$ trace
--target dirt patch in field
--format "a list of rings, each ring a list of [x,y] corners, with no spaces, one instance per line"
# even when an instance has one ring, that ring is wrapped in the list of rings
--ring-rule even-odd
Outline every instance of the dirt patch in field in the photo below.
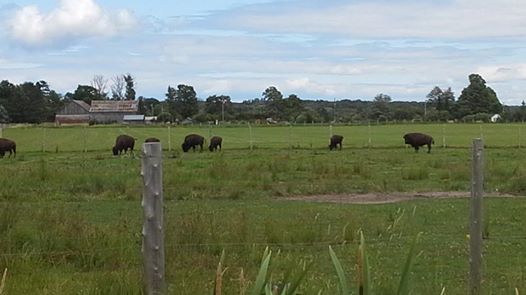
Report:
[[[340,203],[359,204],[378,204],[393,203],[414,200],[436,199],[451,198],[466,198],[470,197],[470,192],[455,192],[402,192],[384,193],[344,194],[322,195],[298,196],[294,196],[283,198],[286,200],[320,202]],[[497,193],[486,193],[484,197],[521,197],[513,195]]]

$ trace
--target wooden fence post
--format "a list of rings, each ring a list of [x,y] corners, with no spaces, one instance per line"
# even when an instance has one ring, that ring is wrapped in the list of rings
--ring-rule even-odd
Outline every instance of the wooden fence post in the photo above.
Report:
[[[160,142],[144,143],[142,153],[142,167],[141,174],[143,178],[143,197],[142,202],[144,222],[142,231],[143,239],[142,248],[144,264],[144,273],[145,293],[148,295],[159,295],[165,293],[165,271],[164,248],[164,232],[163,209],[162,161],[162,150]]]
[[[473,140],[472,155],[472,171],[471,196],[470,219],[470,233],[469,237],[470,245],[470,295],[477,295],[482,294],[481,286],[482,276],[482,222],[483,183],[484,181],[483,172],[484,168],[483,161],[483,143],[482,139],[478,138]]]

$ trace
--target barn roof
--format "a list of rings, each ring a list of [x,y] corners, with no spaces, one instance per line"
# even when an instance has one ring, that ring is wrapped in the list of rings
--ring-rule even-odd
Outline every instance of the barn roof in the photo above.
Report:
[[[92,100],[91,105],[90,112],[115,112],[134,113],[138,111],[138,101],[130,100],[119,101],[101,100]]]
[[[81,100],[72,100],[72,102],[77,104],[78,105],[87,112],[91,111],[90,110],[90,105],[85,102]]]

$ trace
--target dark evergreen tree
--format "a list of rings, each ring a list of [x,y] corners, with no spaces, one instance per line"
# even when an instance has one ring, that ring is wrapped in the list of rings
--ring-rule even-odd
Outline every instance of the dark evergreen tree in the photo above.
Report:
[[[492,88],[486,86],[486,82],[479,74],[470,74],[469,79],[470,83],[467,87],[463,89],[461,94],[458,99],[457,104],[458,107],[457,112],[458,119],[468,115],[472,115],[480,113],[494,114],[502,112],[503,107],[499,101],[495,92]]]
[[[135,100],[136,98],[136,93],[135,88],[134,90],[135,85],[133,77],[129,74],[127,74],[124,76],[125,86],[125,100]]]

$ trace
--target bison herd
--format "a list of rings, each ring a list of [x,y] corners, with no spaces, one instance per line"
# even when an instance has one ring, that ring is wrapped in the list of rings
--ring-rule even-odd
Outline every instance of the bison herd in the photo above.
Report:
[[[415,152],[418,152],[420,147],[427,145],[427,152],[430,153],[432,144],[434,144],[434,141],[432,137],[426,134],[420,133],[406,133],[403,137],[405,144],[409,145],[415,149]],[[112,149],[114,156],[121,155],[124,151],[124,155],[129,151],[132,156],[136,138],[123,134],[118,136]],[[190,134],[185,137],[183,142],[181,145],[183,152],[188,152],[191,148],[194,152],[198,146],[201,152],[205,143],[205,139],[203,136],[196,134]],[[4,157],[6,152],[9,152],[9,157],[16,157],[16,145],[15,141],[5,138],[0,138],[0,158]],[[337,149],[342,150],[343,135],[334,135],[330,137],[329,150]],[[214,136],[210,139],[209,148],[208,146],[210,152],[221,150],[222,146],[222,138],[218,136]],[[145,140],[145,142],[160,142],[159,138],[150,137]]]

